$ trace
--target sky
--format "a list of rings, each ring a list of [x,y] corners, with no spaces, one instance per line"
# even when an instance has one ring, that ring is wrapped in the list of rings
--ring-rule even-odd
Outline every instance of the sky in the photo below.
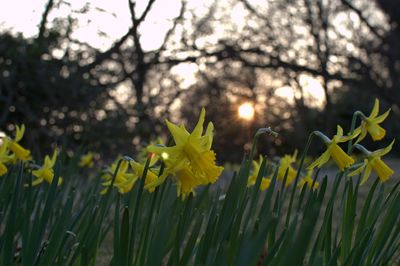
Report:
[[[64,2],[50,12],[48,20],[52,22],[54,18],[71,16],[77,19],[78,24],[73,33],[72,38],[86,43],[100,50],[106,50],[118,39],[127,32],[131,24],[130,14],[127,0],[99,0],[93,1],[69,0],[68,3]],[[47,0],[36,0],[32,1],[16,0],[10,1],[0,0],[1,5],[0,14],[0,31],[10,29],[15,33],[21,33],[26,37],[35,37],[38,33],[38,28]],[[146,19],[141,25],[141,42],[144,50],[150,50],[157,49],[162,43],[165,34],[172,25],[173,19],[179,15],[181,0],[155,1]],[[323,89],[318,81],[312,78],[302,77],[305,93],[309,97],[310,105],[319,107],[323,105],[324,97]],[[187,88],[195,82],[195,74],[197,70],[197,66],[193,64],[175,66],[170,72],[182,75],[182,87]],[[197,15],[205,15],[208,11],[208,7],[212,4],[213,0],[200,1],[194,0],[188,0],[187,9],[195,10]],[[235,5],[231,12],[231,18],[239,28],[245,24],[244,10],[241,5]],[[283,97],[292,102],[295,96],[292,88],[285,86],[276,90],[278,96]],[[136,1],[136,13],[141,14],[146,6],[147,0]],[[87,7],[89,11],[85,14],[77,12]]]
[[[76,11],[83,9],[87,5],[87,1],[77,0],[69,0],[68,4],[63,3],[58,7],[53,9],[50,13],[48,21],[52,21],[54,18],[71,16],[78,19],[79,27],[74,30],[73,37],[74,38],[87,43],[96,48],[104,50],[111,46],[114,41],[126,33],[131,25],[131,19],[127,0],[103,0],[89,1],[88,7],[90,11],[86,14],[80,14]],[[47,1],[43,0],[26,1],[22,0],[16,0],[10,1],[0,0],[2,8],[0,10],[0,30],[10,29],[14,32],[20,32],[26,37],[32,37],[38,34],[38,26],[45,8]],[[169,0],[167,1],[156,1],[153,5],[151,10],[146,20],[142,23],[141,30],[142,34],[141,39],[143,46],[146,50],[151,50],[159,47],[165,34],[172,25],[172,20],[179,15],[181,4],[181,0]],[[196,13],[201,14],[207,12],[207,7],[212,1],[202,1],[190,0],[187,5],[188,9],[196,8]],[[136,1],[136,12],[141,15],[148,1],[144,0]],[[105,36],[97,34],[100,30]]]

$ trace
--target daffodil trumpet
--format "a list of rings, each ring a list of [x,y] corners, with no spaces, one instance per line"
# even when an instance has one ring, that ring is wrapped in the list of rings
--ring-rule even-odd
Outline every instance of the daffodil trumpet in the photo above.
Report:
[[[337,165],[341,171],[343,171],[354,163],[354,159],[342,150],[342,148],[337,144],[341,143],[346,142],[358,136],[359,132],[354,132],[352,134],[345,136],[343,134],[343,130],[338,124],[337,131],[336,136],[335,134],[331,140],[325,135],[319,131],[315,131],[314,134],[320,138],[325,144],[327,148],[325,152],[317,159],[312,164],[308,166],[308,169],[312,169],[315,167],[321,168],[320,167],[328,162],[331,157],[332,157]]]
[[[361,151],[366,157],[361,165],[351,172],[350,171],[349,176],[354,176],[362,174],[360,185],[361,184],[365,183],[373,170],[375,171],[379,178],[381,182],[387,181],[394,173],[393,169],[392,169],[380,158],[382,157],[390,152],[395,141],[394,139],[387,147],[377,150],[372,152],[367,150],[366,148],[359,144],[354,145],[354,147]]]

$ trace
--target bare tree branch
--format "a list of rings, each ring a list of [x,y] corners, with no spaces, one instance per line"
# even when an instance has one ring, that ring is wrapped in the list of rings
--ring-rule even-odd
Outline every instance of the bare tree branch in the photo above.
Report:
[[[44,13],[43,13],[39,28],[39,32],[38,34],[37,41],[40,43],[42,40],[43,39],[46,28],[47,20],[48,20],[48,16],[50,12],[54,5],[54,0],[49,0],[46,5]]]
[[[351,3],[347,0],[341,0],[342,4],[344,5],[357,14],[360,19],[369,29],[369,30],[381,40],[385,39],[384,38],[384,35],[379,32],[379,29],[378,29],[372,25],[370,23],[366,17],[362,14],[362,11],[357,8]]]
[[[158,51],[156,53],[155,58],[158,58],[161,52],[164,51],[165,51],[167,43],[171,36],[174,31],[175,31],[176,27],[178,24],[183,18],[184,13],[186,9],[186,1],[182,1],[182,3],[179,15],[174,19],[173,25],[168,31],[164,37],[163,43],[162,44]]]
[[[112,54],[117,53],[121,47],[130,36],[136,37],[135,46],[136,44],[136,49],[141,49],[139,38],[137,31],[139,24],[144,20],[151,8],[155,0],[150,0],[143,13],[139,19],[136,18],[134,9],[135,3],[130,0],[128,1],[132,19],[132,25],[129,29],[125,35],[124,35],[118,40],[107,50],[103,52],[98,52],[95,57],[94,61],[84,66],[79,69],[78,73],[83,73],[88,72],[96,66],[100,64],[104,61],[112,56]]]

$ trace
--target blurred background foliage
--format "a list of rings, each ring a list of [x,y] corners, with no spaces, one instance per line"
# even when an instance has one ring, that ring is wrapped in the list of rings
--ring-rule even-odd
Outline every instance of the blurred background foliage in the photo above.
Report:
[[[48,0],[40,11],[41,17],[36,34],[28,36],[1,23],[0,45],[0,128],[6,131],[12,130],[14,123],[26,123],[28,130],[26,140],[31,147],[65,143],[72,149],[82,145],[103,155],[107,158],[122,153],[132,154],[146,143],[160,135],[166,135],[165,118],[193,126],[201,106],[206,106],[208,120],[213,120],[216,128],[215,148],[221,161],[240,161],[242,154],[238,151],[248,148],[248,144],[256,128],[270,126],[281,134],[279,138],[260,142],[261,151],[272,154],[304,147],[308,134],[315,129],[331,134],[338,123],[348,129],[352,113],[357,109],[369,114],[375,97],[381,98],[381,110],[392,108],[391,117],[383,124],[388,131],[388,141],[400,134],[400,6],[396,0],[325,0],[313,1],[309,0],[253,1],[249,0],[207,1],[197,4],[193,1],[180,1],[163,26],[164,31],[148,28],[149,21],[157,21],[163,0],[137,1],[127,0],[125,12],[129,12],[130,22],[125,33],[114,39],[101,30],[95,33],[100,37],[112,40],[111,44],[100,47],[81,40],[73,34],[81,28],[81,19],[97,13],[108,13],[89,1],[66,16],[51,15],[72,3],[66,0]],[[245,102],[252,103],[255,109],[254,119],[246,121],[238,117],[238,107]],[[146,34],[161,40],[150,46],[143,41]]]

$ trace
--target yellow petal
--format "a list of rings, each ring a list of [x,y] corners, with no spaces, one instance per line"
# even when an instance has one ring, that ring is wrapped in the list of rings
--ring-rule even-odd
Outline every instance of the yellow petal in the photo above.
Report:
[[[288,173],[285,186],[287,187],[288,186],[293,183],[296,177],[297,173],[297,172],[294,168],[290,166],[288,169]]]
[[[309,189],[310,187],[310,190],[313,186],[313,189],[317,189],[319,187],[319,183],[316,181],[312,187],[312,185],[314,181],[310,176],[307,176],[303,178],[299,181],[298,187],[300,188],[304,188],[302,187],[306,184]]]
[[[19,159],[23,161],[29,160],[30,158],[30,151],[22,147],[21,145],[14,141],[13,140],[10,144],[10,149],[17,157]]]
[[[366,137],[367,133],[365,126],[366,125],[362,126],[361,126],[356,129],[357,130],[359,130],[356,132],[359,132],[359,135],[355,143],[356,144],[363,140]],[[365,123],[364,121],[361,123]]]
[[[370,114],[369,118],[374,118],[378,115],[379,109],[379,101],[376,97],[373,108]]]
[[[213,139],[213,134],[214,126],[212,122],[209,122],[207,126],[207,127],[204,137],[207,140],[205,146],[206,149],[210,149],[212,145]]]
[[[358,136],[359,133],[360,135],[360,130],[354,130],[352,134],[344,136],[343,135],[343,129],[339,126],[338,125],[338,130],[337,135],[334,136],[334,141],[337,143],[341,143],[346,142],[352,139],[353,139]]]
[[[166,123],[168,128],[172,135],[176,145],[184,145],[184,144],[189,136],[189,135],[186,130],[185,130],[166,120]]]
[[[51,158],[52,165],[54,166],[56,162],[58,154],[58,150],[56,148],[53,152],[53,154]]]
[[[362,177],[360,184],[361,185],[365,183],[368,179],[369,175],[370,177],[371,171],[372,169],[370,165],[368,165],[370,164],[366,165],[365,170]]]
[[[263,191],[269,188],[271,181],[271,179],[267,178],[263,178],[261,182],[260,189]]]
[[[145,185],[151,184],[152,183],[156,181],[157,181],[158,177],[156,174],[149,170],[148,169],[147,175],[145,181]],[[147,189],[149,192],[154,192],[155,188],[156,187],[151,187]]]
[[[107,192],[109,188],[110,187],[107,187],[103,189],[100,193],[101,195],[105,195]]]
[[[32,186],[34,186],[38,185],[43,182],[43,178],[37,178],[32,181]]]
[[[129,165],[129,162],[124,160],[125,161],[122,161],[118,170],[118,173],[116,174],[126,173],[128,169]],[[116,172],[116,167],[115,170]]]
[[[248,187],[251,186],[255,185],[256,181],[258,175],[260,170],[260,166],[257,161],[253,160],[252,162],[253,168],[252,174],[249,176],[247,184]]]
[[[8,172],[8,170],[6,166],[1,162],[0,163],[0,176],[2,176]]]
[[[390,107],[385,113],[375,118],[371,119],[374,123],[381,123],[386,119],[389,114],[391,110]]]
[[[292,161],[293,162],[295,162],[297,158],[298,152],[298,151],[296,148],[295,150],[292,156],[291,155]]]
[[[155,180],[146,184],[145,184],[144,188],[148,190],[152,190],[159,186],[160,185],[164,182],[169,174],[169,172],[167,168],[162,175]]]
[[[136,183],[137,179],[138,178],[133,178],[131,179],[126,181],[118,184],[114,184],[118,189],[119,193],[122,194],[128,193],[132,189],[134,184]]]
[[[314,161],[314,163],[313,163],[307,167],[308,170],[312,169],[316,167],[320,168],[323,165],[330,159],[331,154],[331,150],[328,148],[323,154]]]
[[[337,131],[336,135],[339,137],[342,137],[343,135],[343,130],[341,126],[339,125],[337,125]]]
[[[188,195],[193,192],[195,188],[199,185],[199,181],[195,174],[191,171],[189,167],[184,167],[178,172],[177,173],[177,179],[178,177],[177,183],[178,185],[177,190],[178,196],[186,197]]]
[[[179,127],[188,135],[190,135],[190,134],[187,130],[184,124],[182,122]]]
[[[203,131],[203,126],[205,118],[205,108],[203,107],[200,113],[199,119],[191,135],[197,138],[200,138]]]
[[[391,151],[393,146],[395,142],[395,139],[393,139],[391,143],[386,147],[385,148],[374,151],[371,155],[373,157],[381,157],[385,155]]]
[[[364,163],[361,165],[356,169],[349,173],[348,176],[350,176],[350,177],[358,175],[362,173],[368,163],[368,160],[366,159],[364,159]]]
[[[17,124],[16,127],[16,132],[15,141],[18,142],[22,139],[25,131],[25,126],[23,123],[20,128]]]
[[[41,168],[49,169],[53,167],[53,165],[52,161],[48,155],[46,155],[44,159],[43,167]]]

